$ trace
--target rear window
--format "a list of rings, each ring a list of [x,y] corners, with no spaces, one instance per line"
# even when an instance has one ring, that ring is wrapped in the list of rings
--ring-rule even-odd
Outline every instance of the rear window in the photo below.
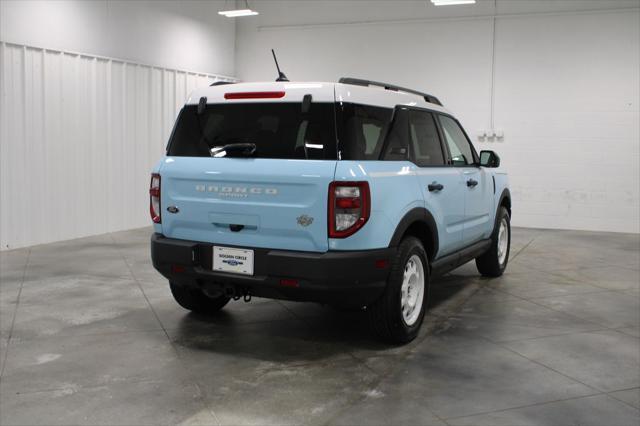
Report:
[[[197,114],[197,105],[186,105],[179,115],[175,128],[168,145],[167,155],[174,156],[209,157],[211,149],[231,144],[255,144],[256,148],[252,157],[263,158],[296,159],[337,159],[337,154],[334,103],[311,103],[307,112],[303,112],[302,103],[244,103],[207,105],[202,114]]]

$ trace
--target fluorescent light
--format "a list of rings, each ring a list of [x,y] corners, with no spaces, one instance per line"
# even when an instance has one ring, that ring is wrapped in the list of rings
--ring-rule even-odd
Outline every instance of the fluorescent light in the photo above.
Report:
[[[436,6],[454,5],[475,4],[477,0],[431,0],[432,3]]]
[[[249,9],[238,9],[236,10],[219,11],[218,14],[223,15],[227,17],[237,17],[248,16],[256,15],[260,14],[256,11]]]

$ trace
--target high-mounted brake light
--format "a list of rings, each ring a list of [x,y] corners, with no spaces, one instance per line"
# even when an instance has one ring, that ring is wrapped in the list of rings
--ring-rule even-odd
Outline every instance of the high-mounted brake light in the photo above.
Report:
[[[153,223],[161,223],[160,197],[161,189],[161,178],[158,173],[154,173],[151,175],[150,190],[149,188],[150,200],[150,213]]]
[[[233,99],[258,99],[267,98],[271,99],[278,98],[282,98],[286,95],[284,91],[270,91],[268,92],[245,92],[225,93],[224,98],[228,100]]]
[[[332,182],[329,186],[329,201],[328,212],[329,238],[344,238],[353,234],[361,228],[367,221],[370,215],[370,191],[368,182]]]

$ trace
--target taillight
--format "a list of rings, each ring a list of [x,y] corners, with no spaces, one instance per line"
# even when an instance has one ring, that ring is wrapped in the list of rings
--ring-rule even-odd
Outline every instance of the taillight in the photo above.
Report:
[[[362,227],[368,220],[370,213],[370,192],[368,182],[332,182],[329,186],[329,206],[328,210],[329,238],[344,238],[350,236]]]
[[[150,187],[149,191],[150,197],[150,213],[153,223],[161,223],[160,197],[161,191],[161,178],[159,174],[153,173],[151,177]]]

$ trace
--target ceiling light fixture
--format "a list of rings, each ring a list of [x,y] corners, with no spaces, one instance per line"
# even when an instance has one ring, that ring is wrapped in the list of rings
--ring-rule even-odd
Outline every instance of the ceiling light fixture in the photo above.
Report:
[[[431,0],[432,3],[436,6],[456,5],[475,4],[477,0]]]
[[[231,18],[236,17],[249,16],[258,15],[259,13],[258,12],[251,9],[249,7],[247,0],[245,0],[245,6],[247,6],[243,9],[238,9],[219,11],[218,14]]]

